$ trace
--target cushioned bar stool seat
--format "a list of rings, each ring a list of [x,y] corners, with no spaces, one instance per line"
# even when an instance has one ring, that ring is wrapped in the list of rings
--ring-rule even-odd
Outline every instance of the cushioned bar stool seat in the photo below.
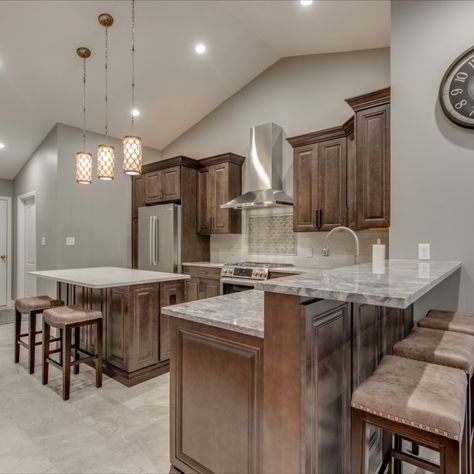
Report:
[[[63,373],[63,399],[68,401],[70,394],[70,376],[71,368],[74,367],[74,374],[79,373],[79,364],[87,362],[95,361],[96,375],[96,387],[101,387],[102,383],[102,313],[99,311],[85,308],[78,305],[72,306],[63,306],[46,310],[43,314],[43,385],[48,384],[49,367],[49,363],[61,369]],[[96,353],[92,354],[80,348],[80,328],[86,326],[96,326]],[[61,347],[57,350],[51,351],[48,342],[50,339],[50,327],[55,327],[61,329]],[[51,355],[60,351],[60,358],[59,362],[53,359]],[[72,349],[74,349],[74,360],[72,360]],[[72,342],[72,336],[74,332],[74,345]],[[82,353],[86,357],[81,357]]]
[[[473,409],[473,399],[472,392],[473,388],[472,378],[474,370],[474,336],[457,332],[445,331],[423,327],[413,328],[411,333],[404,339],[395,344],[393,348],[393,353],[398,356],[446,366],[460,369],[464,371],[467,377],[467,391],[466,420],[470,420],[466,425],[466,430],[467,434],[465,440],[469,447],[466,451],[471,459],[472,455],[473,427],[472,421]],[[469,466],[472,464],[472,460],[468,459]]]
[[[41,345],[41,341],[36,342],[36,335],[42,332],[36,330],[36,321],[37,315],[41,314],[44,310],[64,305],[63,301],[44,295],[42,296],[28,297],[17,299],[15,302],[16,315],[15,320],[15,363],[19,362],[21,345],[29,350],[29,374],[34,373],[35,361],[35,350],[36,346]],[[21,314],[28,314],[28,333],[21,333]],[[22,339],[28,337],[28,342],[23,341]]]
[[[419,321],[419,326],[422,327],[447,331],[450,331],[468,334],[474,337],[474,314],[468,313],[437,310],[430,310],[427,314],[425,318]]]
[[[366,472],[366,424],[370,424],[417,444],[423,445],[440,453],[440,466],[392,447],[383,463],[385,467],[391,459],[407,462],[431,472],[460,474],[462,460],[465,456],[463,441],[467,381],[463,370],[395,356],[386,356],[372,375],[355,390],[352,396],[352,474]]]

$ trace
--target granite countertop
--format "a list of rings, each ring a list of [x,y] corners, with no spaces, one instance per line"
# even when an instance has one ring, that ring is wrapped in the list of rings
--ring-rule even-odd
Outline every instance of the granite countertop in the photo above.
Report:
[[[202,267],[217,268],[221,268],[225,265],[223,263],[205,262],[201,261],[199,262],[184,262],[180,265],[185,266],[193,266]]]
[[[96,289],[125,286],[189,279],[189,275],[122,268],[118,267],[93,267],[89,268],[67,269],[29,272],[29,274],[42,278],[48,279],[70,284]]]
[[[180,318],[253,336],[263,338],[264,334],[264,292],[255,290],[240,292],[166,307],[162,308],[162,313],[169,316]]]
[[[387,260],[384,266],[377,268],[370,263],[315,271],[298,275],[256,282],[255,289],[271,292],[340,301],[371,304],[397,308],[406,308],[456,271],[461,267],[461,262],[439,261],[395,260]]]

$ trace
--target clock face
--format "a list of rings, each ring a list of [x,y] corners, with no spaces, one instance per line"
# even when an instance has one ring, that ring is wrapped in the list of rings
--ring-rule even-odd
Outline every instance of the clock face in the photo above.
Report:
[[[450,120],[459,125],[470,128],[474,128],[474,47],[466,51],[453,62],[446,72],[441,82],[439,93],[439,98],[443,111]]]

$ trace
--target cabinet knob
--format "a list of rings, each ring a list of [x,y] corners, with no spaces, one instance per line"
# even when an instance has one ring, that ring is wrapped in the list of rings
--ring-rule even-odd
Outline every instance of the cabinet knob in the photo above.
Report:
[[[0,259],[5,260],[7,259],[7,256],[6,255],[2,255],[1,254]]]

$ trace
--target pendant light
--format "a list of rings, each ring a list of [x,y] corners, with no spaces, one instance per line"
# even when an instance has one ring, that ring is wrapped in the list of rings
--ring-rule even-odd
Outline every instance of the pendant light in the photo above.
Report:
[[[83,108],[82,137],[82,151],[76,153],[76,182],[80,184],[91,184],[92,180],[92,157],[91,153],[85,151],[86,149],[86,75],[86,59],[91,56],[91,51],[85,47],[81,47],[76,50],[76,54],[83,59]]]
[[[131,4],[132,8],[132,24],[131,37],[132,41],[131,56],[132,60],[131,83],[131,128],[132,134],[125,136],[123,140],[123,171],[129,175],[137,175],[141,174],[142,162],[142,142],[141,138],[133,134],[135,109],[134,97],[135,83],[135,5],[135,1],[132,0]]]
[[[97,156],[98,178],[102,180],[114,180],[115,150],[113,146],[109,144],[108,139],[108,29],[113,23],[113,17],[108,14],[104,13],[98,16],[99,23],[105,28],[105,143],[98,146]]]

